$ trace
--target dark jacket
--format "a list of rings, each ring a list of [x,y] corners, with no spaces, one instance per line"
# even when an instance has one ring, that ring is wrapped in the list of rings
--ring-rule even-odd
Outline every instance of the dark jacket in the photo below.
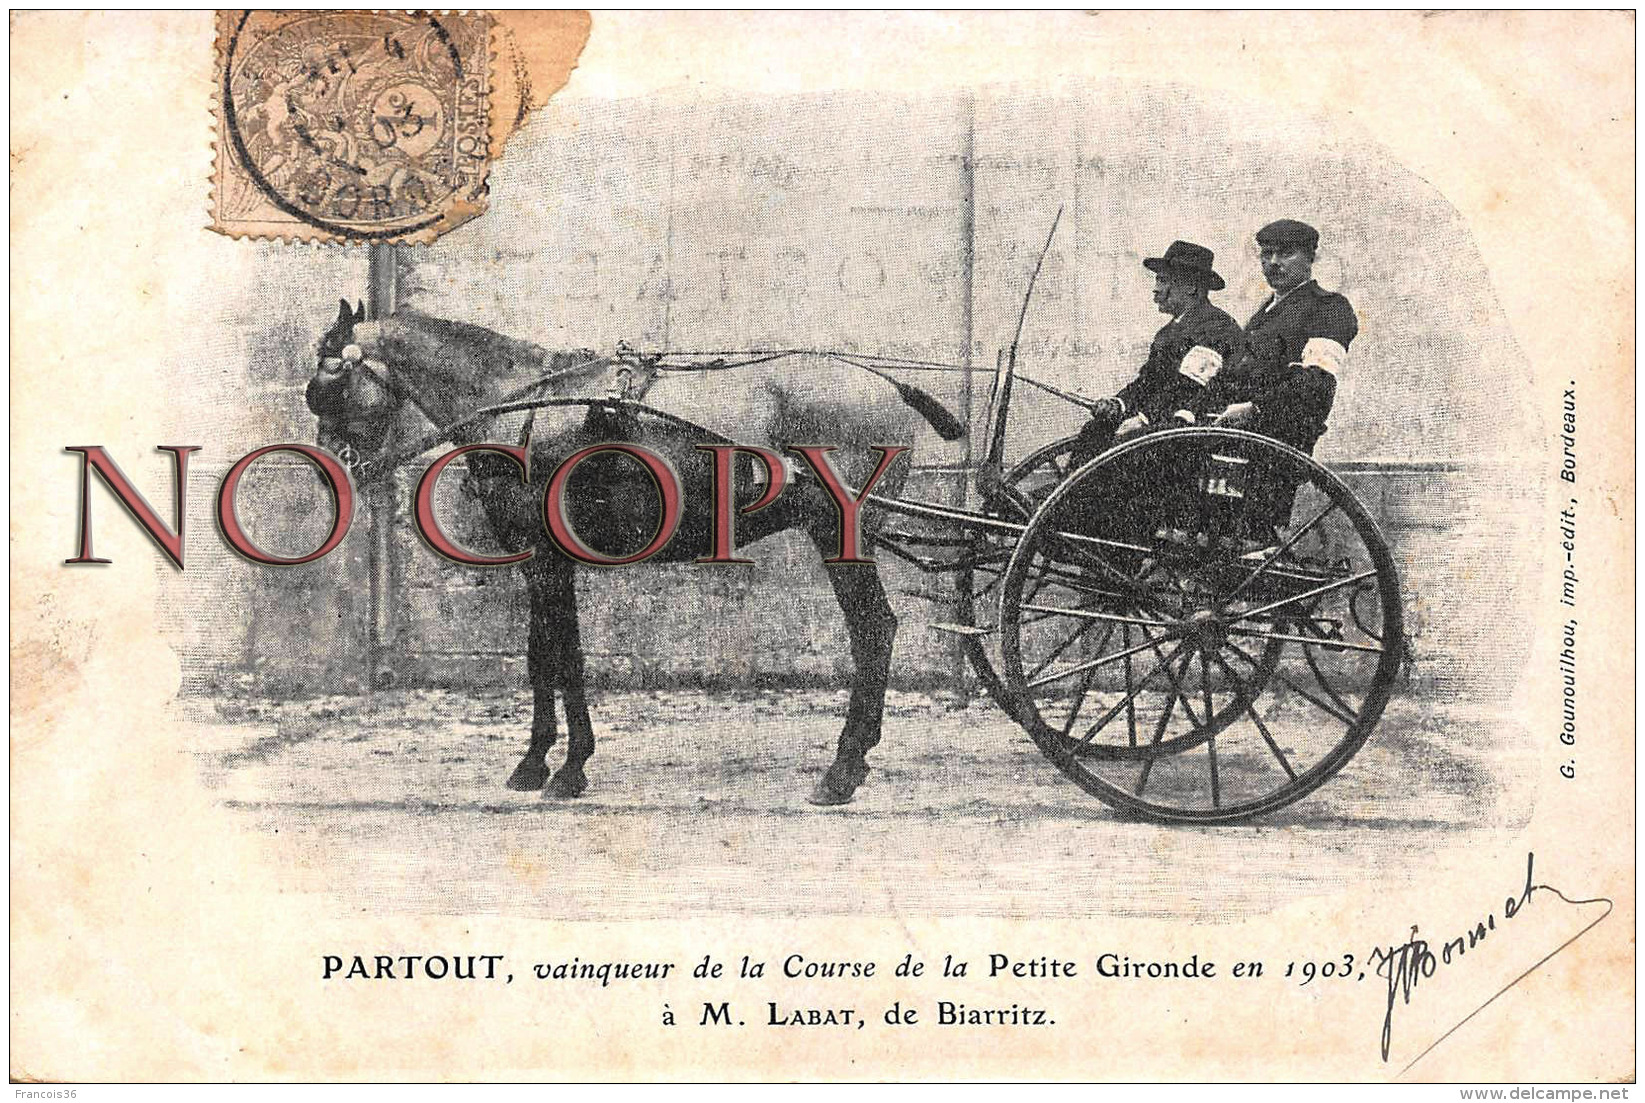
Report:
[[[1337,380],[1331,366],[1314,366],[1307,361],[1335,359],[1331,342],[1345,353],[1358,332],[1357,316],[1347,299],[1310,281],[1294,289],[1269,310],[1273,297],[1248,322],[1241,337],[1240,352],[1210,385],[1193,410],[1203,419],[1236,402],[1255,402],[1259,411],[1253,430],[1309,452],[1324,430],[1334,402]],[[1317,339],[1322,343],[1310,354],[1309,341]]]
[[[1124,404],[1123,420],[1141,412],[1155,425],[1168,421],[1174,412],[1197,404],[1205,385],[1213,379],[1202,366],[1197,372],[1199,380],[1183,373],[1185,357],[1196,347],[1210,350],[1224,366],[1233,359],[1240,346],[1242,333],[1232,317],[1207,300],[1194,306],[1162,327],[1153,338],[1148,359],[1135,379],[1115,396]],[[1198,366],[1213,362],[1202,354],[1196,354],[1189,366],[1191,373]]]

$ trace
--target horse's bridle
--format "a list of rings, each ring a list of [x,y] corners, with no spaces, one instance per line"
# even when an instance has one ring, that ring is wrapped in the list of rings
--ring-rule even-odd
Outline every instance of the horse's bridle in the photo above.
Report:
[[[394,401],[394,405],[384,416],[392,416],[402,408],[406,399],[404,392],[390,377],[385,366],[365,358],[364,351],[359,345],[351,343],[342,348],[338,356],[340,366],[338,373],[345,386],[357,372],[365,371]],[[357,477],[357,481],[363,481],[363,472],[369,460],[363,459],[351,442],[345,441],[334,454],[344,468]],[[386,446],[377,450],[380,457]]]

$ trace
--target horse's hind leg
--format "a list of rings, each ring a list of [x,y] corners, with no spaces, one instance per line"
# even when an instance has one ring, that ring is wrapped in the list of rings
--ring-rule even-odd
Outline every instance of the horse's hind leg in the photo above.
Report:
[[[880,742],[884,705],[897,622],[874,564],[830,565],[824,567],[846,620],[854,665],[851,697],[835,758],[808,798],[812,804],[833,805],[848,803],[868,772],[866,753]]]
[[[507,788],[522,791],[535,791],[543,788],[549,777],[546,754],[557,738],[555,697],[558,644],[553,635],[553,618],[550,611],[553,587],[545,572],[527,569],[525,573],[531,607],[527,654],[528,674],[533,690],[533,711],[531,737],[527,751],[506,782]]]

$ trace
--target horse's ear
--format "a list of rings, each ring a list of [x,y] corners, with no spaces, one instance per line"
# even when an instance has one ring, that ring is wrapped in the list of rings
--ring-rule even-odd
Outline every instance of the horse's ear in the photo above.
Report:
[[[339,299],[340,307],[339,316],[337,322],[339,326],[346,327],[350,326],[354,320],[352,310],[346,299]]]
[[[366,317],[366,310],[363,301],[359,301],[353,319],[355,322],[364,321]]]

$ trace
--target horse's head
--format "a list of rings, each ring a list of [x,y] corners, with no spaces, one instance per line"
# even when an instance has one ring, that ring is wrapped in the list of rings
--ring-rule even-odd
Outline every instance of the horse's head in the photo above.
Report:
[[[338,456],[345,466],[353,467],[383,448],[402,401],[389,386],[386,366],[371,359],[361,344],[356,342],[355,327],[365,319],[364,305],[352,309],[346,300],[341,302],[337,319],[321,338],[317,352],[318,369],[306,388],[307,406],[319,417],[318,445]]]

